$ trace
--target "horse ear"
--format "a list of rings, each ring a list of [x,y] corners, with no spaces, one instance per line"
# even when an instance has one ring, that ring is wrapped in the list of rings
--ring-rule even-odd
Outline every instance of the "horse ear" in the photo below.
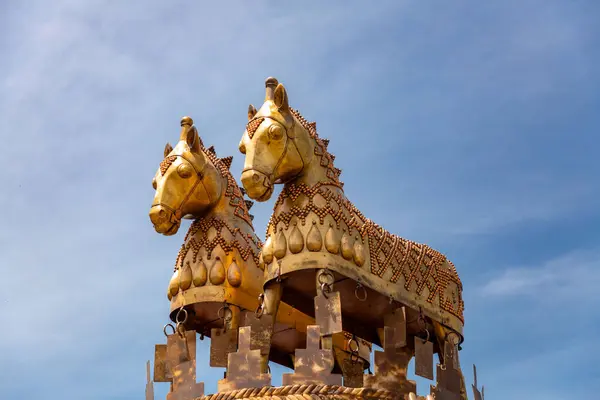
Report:
[[[193,125],[187,132],[186,137],[186,141],[192,152],[199,153],[200,153],[200,141],[197,130]]]
[[[165,158],[170,154],[173,149],[172,145],[169,143],[168,142],[165,146],[164,151],[164,156]]]
[[[273,100],[275,104],[281,112],[289,111],[288,95],[283,85],[282,84],[278,84],[275,90],[274,94],[274,98]]]
[[[256,115],[257,111],[255,107],[251,104],[248,107],[248,120],[252,120],[252,118]]]

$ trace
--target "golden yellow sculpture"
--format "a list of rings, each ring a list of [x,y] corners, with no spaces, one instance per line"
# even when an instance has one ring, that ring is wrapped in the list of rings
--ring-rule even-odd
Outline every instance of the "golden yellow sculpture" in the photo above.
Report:
[[[168,297],[171,302],[171,317],[174,321],[179,310],[185,308],[188,315],[185,327],[210,336],[210,329],[224,326],[235,331],[244,324],[244,318],[253,314],[261,305],[259,297],[262,293],[264,277],[264,267],[259,258],[262,243],[255,233],[249,211],[252,202],[243,198],[243,194],[229,171],[232,157],[218,158],[213,148],[205,148],[190,117],[184,117],[181,122],[180,140],[174,148],[167,144],[164,151],[164,158],[152,182],[156,192],[150,212],[150,218],[157,232],[166,235],[173,235],[178,231],[182,218],[194,218],[176,261],[175,270],[168,287]],[[308,325],[314,324],[315,319],[283,302],[276,316],[275,332],[271,338],[272,346],[269,355],[272,360],[284,365],[293,366],[293,351],[302,345]],[[339,364],[348,358],[347,341],[341,334],[334,338],[334,347]],[[369,360],[370,343],[366,345],[360,355],[363,359]]]
[[[194,219],[182,246],[166,293],[171,303],[170,318],[177,324],[165,326],[166,343],[155,345],[154,381],[172,384],[166,400],[316,399],[467,400],[466,387],[458,358],[463,326],[462,284],[453,265],[439,251],[389,233],[365,217],[345,196],[339,170],[333,166],[334,156],[327,151],[328,141],[318,137],[315,127],[289,106],[286,89],[273,78],[266,80],[266,99],[259,111],[249,106],[247,127],[239,147],[246,157],[241,181],[250,197],[265,202],[272,196],[275,184],[284,184],[267,228],[265,244],[256,236],[249,211],[252,205],[229,171],[232,157],[218,158],[213,148],[205,148],[190,117],[182,118],[180,139],[175,148],[166,145],[163,160],[152,182],[156,192],[149,216],[157,232],[169,236],[178,232],[182,218]],[[197,382],[196,359],[197,332],[211,337],[210,366],[227,369],[215,395],[204,395],[204,383]],[[408,364],[414,358],[415,374],[434,381],[428,396],[417,396],[417,382],[408,379]],[[295,369],[282,377],[283,386],[273,388],[269,360]],[[374,353],[373,372],[364,373],[370,359],[371,341],[382,347]],[[473,387],[474,399],[483,399],[483,387],[480,392],[475,381]],[[146,387],[146,400],[154,400],[151,382]],[[440,362],[434,365],[434,352],[438,353]]]
[[[445,342],[457,347],[462,340],[463,314],[462,285],[455,268],[445,256],[426,245],[413,242],[388,232],[364,216],[345,196],[339,177],[341,171],[333,166],[334,156],[327,151],[328,141],[318,137],[315,123],[309,123],[295,110],[289,106],[286,90],[275,78],[266,80],[266,99],[260,110],[249,107],[247,125],[238,149],[246,156],[241,181],[250,198],[263,202],[271,198],[275,184],[285,184],[274,206],[261,256],[265,266],[265,295],[267,312],[276,313],[281,300],[310,315],[314,315],[313,301],[319,285],[335,283],[335,288],[340,294],[344,329],[374,343],[383,344],[384,317],[389,313],[392,303],[406,306],[407,331],[412,335],[426,334],[427,340],[436,338],[436,350],[442,358]],[[332,278],[331,282],[321,278],[323,270]]]

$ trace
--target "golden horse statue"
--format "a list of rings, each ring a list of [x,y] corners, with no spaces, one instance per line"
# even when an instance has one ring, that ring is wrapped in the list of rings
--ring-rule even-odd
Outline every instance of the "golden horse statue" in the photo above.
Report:
[[[442,358],[445,340],[457,347],[463,339],[463,314],[462,285],[455,267],[444,255],[426,245],[413,242],[390,233],[364,216],[346,197],[339,178],[341,171],[333,166],[334,156],[327,151],[328,140],[319,138],[315,123],[310,123],[289,105],[286,89],[273,77],[266,80],[266,99],[258,111],[250,104],[248,111],[248,122],[239,146],[245,158],[241,181],[249,197],[260,202],[267,201],[272,195],[275,183],[284,185],[268,225],[267,235],[261,256],[265,266],[265,298],[267,312],[277,312],[278,303],[282,301],[310,315],[315,315],[313,299],[318,292],[322,271],[326,270],[340,295],[343,329],[382,346],[384,319],[392,304],[406,306],[407,333],[415,336],[427,333],[427,338],[437,339],[435,350]]]
[[[260,297],[264,279],[264,266],[260,261],[259,255],[262,243],[255,233],[249,211],[252,202],[243,198],[243,194],[229,170],[233,157],[218,158],[213,148],[205,148],[190,117],[184,117],[181,122],[180,140],[174,148],[168,143],[164,150],[164,157],[152,181],[156,193],[150,212],[150,218],[156,231],[164,235],[174,235],[179,229],[182,217],[195,219],[190,228],[176,260],[175,271],[168,286],[168,297],[171,302],[171,319],[175,322],[179,310],[183,307],[188,315],[185,328],[210,336],[210,328],[221,328],[226,324],[228,329],[237,331],[247,314],[253,314],[261,305]],[[292,368],[294,349],[304,345],[308,325],[314,324],[314,319],[284,303],[276,316],[269,358],[273,361]],[[342,334],[334,339],[334,347],[339,366],[348,357],[347,342]],[[368,365],[369,351],[364,351],[359,355],[364,365]]]

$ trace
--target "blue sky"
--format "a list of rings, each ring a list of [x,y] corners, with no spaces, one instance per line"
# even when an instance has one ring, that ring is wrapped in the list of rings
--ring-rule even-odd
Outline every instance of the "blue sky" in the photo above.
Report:
[[[6,1],[0,4],[0,131],[2,144],[0,258],[0,399],[143,399],[146,360],[153,358],[153,345],[164,341],[162,330],[168,311],[166,288],[185,228],[174,238],[156,235],[147,216],[153,195],[151,184],[166,141],[177,142],[180,116],[191,114],[206,145],[214,144],[219,155],[234,155],[232,171],[241,171],[242,157],[237,150],[249,103],[262,104],[265,78],[273,75],[287,86],[291,105],[316,122],[321,136],[329,138],[350,199],[370,218],[403,237],[430,244],[454,261],[464,283],[466,327],[461,363],[471,383],[471,364],[476,363],[488,400],[589,398],[600,390],[599,348],[600,308],[600,159],[597,148],[600,143],[600,34],[598,1],[506,0],[493,2],[398,0],[369,4],[355,1],[304,2],[64,1]],[[211,392],[223,370],[207,368],[208,342],[198,345],[199,377]],[[262,236],[273,203],[254,205],[256,227]],[[157,398],[165,398],[166,384],[156,384]],[[427,392],[426,382],[419,381],[419,392]]]

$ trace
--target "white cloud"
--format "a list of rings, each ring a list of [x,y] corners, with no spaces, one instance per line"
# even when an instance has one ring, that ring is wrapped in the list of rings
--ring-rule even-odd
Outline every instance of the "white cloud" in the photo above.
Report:
[[[524,296],[552,303],[559,301],[579,302],[585,299],[586,303],[600,301],[598,294],[598,288],[600,288],[600,251],[580,251],[571,252],[537,266],[530,266],[507,268],[499,275],[493,278],[480,289],[480,294],[484,296],[501,297]]]

